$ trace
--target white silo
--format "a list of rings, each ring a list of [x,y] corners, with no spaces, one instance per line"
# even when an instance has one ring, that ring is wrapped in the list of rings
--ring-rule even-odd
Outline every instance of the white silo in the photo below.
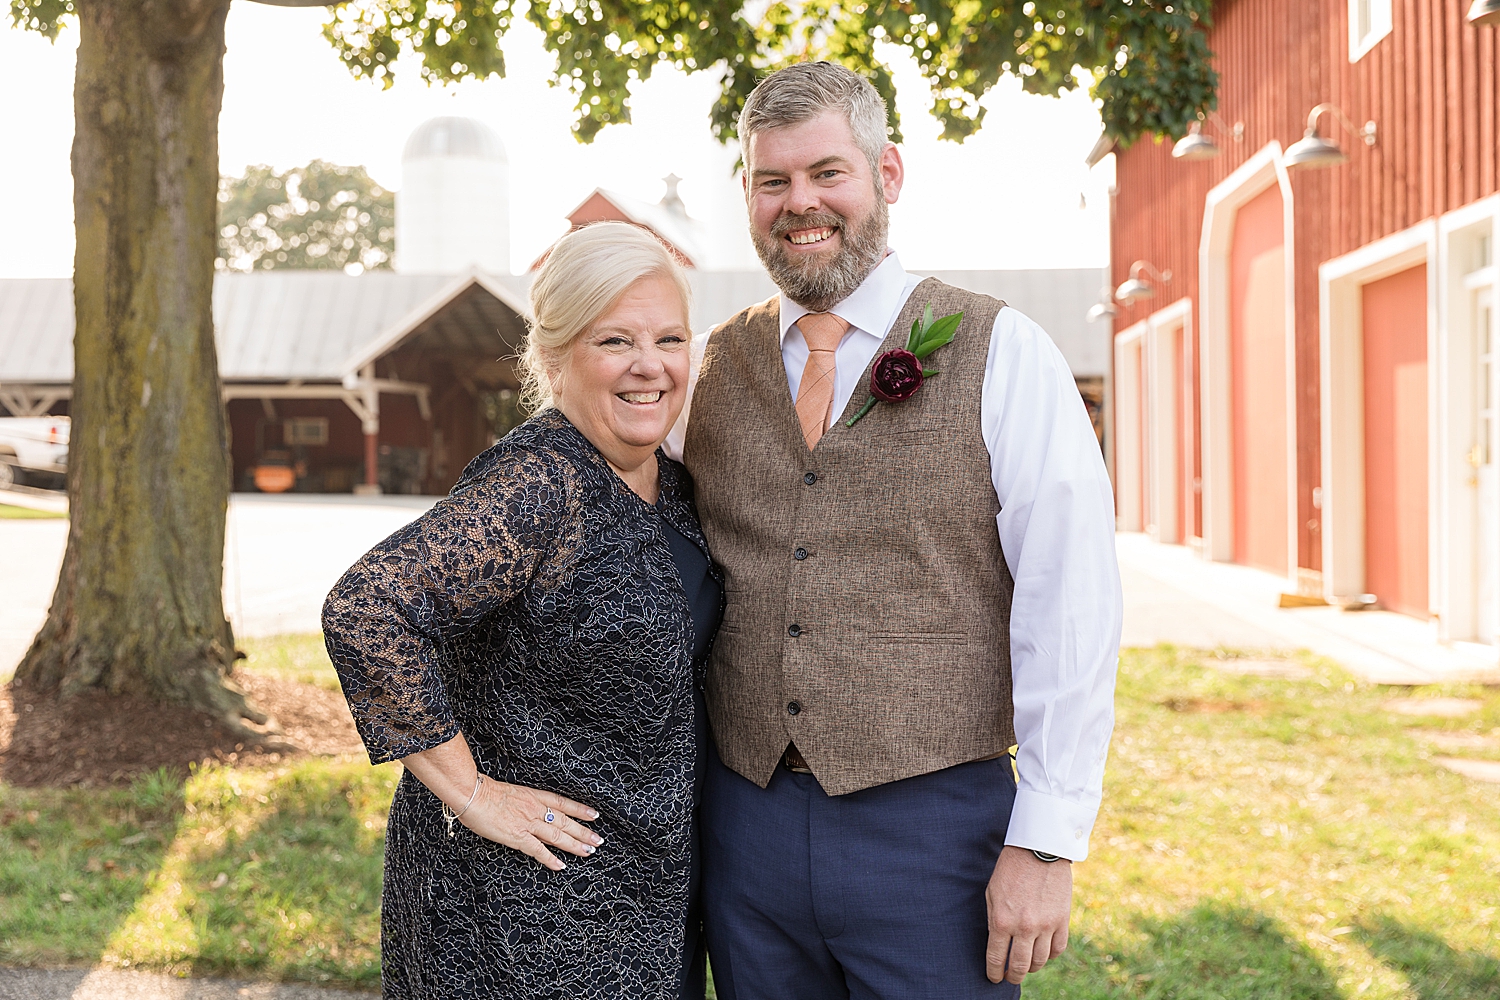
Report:
[[[436,117],[425,122],[413,131],[404,148],[402,185],[396,196],[396,228],[395,267],[400,272],[454,274],[476,267],[487,272],[509,274],[509,166],[504,148],[495,132],[477,120],[460,117]]]

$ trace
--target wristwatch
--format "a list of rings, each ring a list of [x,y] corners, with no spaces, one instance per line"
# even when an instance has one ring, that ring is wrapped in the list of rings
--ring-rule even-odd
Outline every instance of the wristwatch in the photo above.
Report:
[[[1056,855],[1032,849],[1031,853],[1039,860],[1046,863],[1054,863],[1064,859]]]

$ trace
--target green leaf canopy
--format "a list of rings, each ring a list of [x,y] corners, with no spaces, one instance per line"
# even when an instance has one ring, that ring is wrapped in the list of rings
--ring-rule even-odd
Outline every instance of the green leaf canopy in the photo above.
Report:
[[[872,80],[890,104],[892,138],[900,141],[891,70],[876,54],[878,41],[909,50],[931,90],[931,109],[947,138],[960,141],[980,129],[985,113],[979,101],[1005,73],[1018,76],[1027,92],[1052,96],[1087,84],[1101,107],[1106,133],[1123,146],[1144,134],[1183,135],[1189,123],[1214,107],[1217,81],[1205,35],[1212,0],[1050,0],[1040,3],[1011,0],[881,0],[873,3],[809,2],[757,4],[711,0],[354,0],[337,6],[324,32],[352,73],[390,85],[395,61],[404,51],[417,55],[424,78],[444,82],[505,74],[500,40],[518,15],[539,26],[558,62],[557,83],[576,95],[575,135],[587,143],[607,124],[630,121],[630,88],[664,62],[687,72],[708,71],[720,80],[720,94],[709,123],[718,139],[731,139],[743,101],[761,77],[787,64],[817,58],[839,61]]]

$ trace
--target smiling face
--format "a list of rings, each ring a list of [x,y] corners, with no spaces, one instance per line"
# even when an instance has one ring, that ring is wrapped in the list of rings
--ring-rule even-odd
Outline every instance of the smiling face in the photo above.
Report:
[[[634,282],[618,301],[565,349],[554,385],[554,405],[619,469],[632,469],[648,458],[662,442],[683,408],[688,381],[690,335],[682,299],[674,282],[666,276],[649,275]]]
[[[758,131],[751,135],[745,150],[747,168],[744,178],[752,237],[758,253],[777,285],[793,300],[814,311],[825,311],[852,293],[883,258],[887,250],[888,204],[896,202],[905,176],[897,147],[887,144],[880,157],[876,174],[856,142],[846,117],[833,109],[800,124]]]

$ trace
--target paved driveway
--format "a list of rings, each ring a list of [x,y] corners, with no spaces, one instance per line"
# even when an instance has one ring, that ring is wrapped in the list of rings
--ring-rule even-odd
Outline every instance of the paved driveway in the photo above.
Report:
[[[0,1000],[373,1000],[379,994],[325,989],[299,984],[256,983],[224,980],[184,979],[158,974],[110,969],[60,969],[52,970],[0,969]]]
[[[1338,660],[1351,670],[1385,683],[1416,684],[1467,677],[1497,678],[1495,647],[1468,644],[1438,645],[1428,624],[1386,612],[1347,614],[1334,607],[1281,612],[1275,605],[1286,580],[1254,569],[1202,562],[1184,548],[1152,544],[1142,535],[1121,534],[1117,539],[1126,604],[1124,645],[1151,646],[1163,641],[1183,646],[1270,650],[1310,649]],[[345,569],[373,544],[427,510],[438,498],[236,494],[231,499],[226,535],[225,609],[240,636],[318,632],[323,598]],[[67,521],[0,519],[0,680],[9,676],[45,617],[66,540]]]
[[[428,509],[438,498],[236,494],[232,497],[226,529],[224,598],[226,612],[239,635],[260,636],[319,631],[319,613],[326,594],[342,573],[371,546]],[[0,679],[9,677],[46,617],[66,542],[66,520],[0,520]]]

